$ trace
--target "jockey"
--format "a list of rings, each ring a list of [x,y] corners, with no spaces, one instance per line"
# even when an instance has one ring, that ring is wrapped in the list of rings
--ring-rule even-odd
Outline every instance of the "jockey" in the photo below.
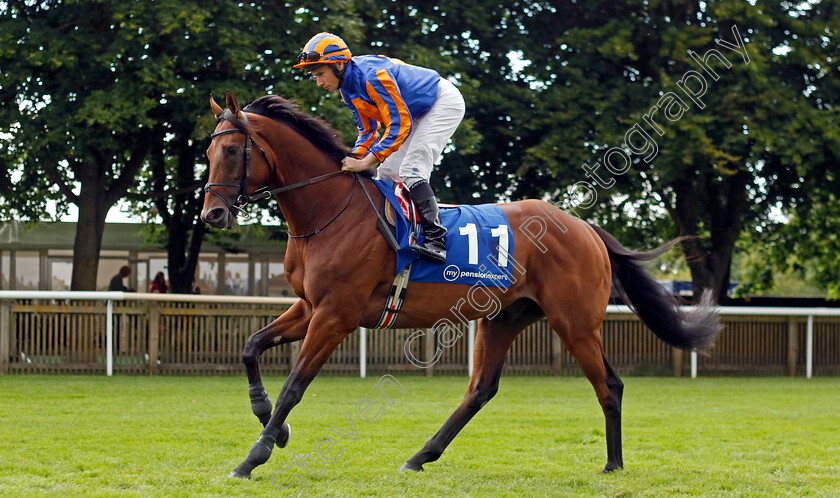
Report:
[[[459,125],[465,113],[464,100],[455,86],[435,71],[383,56],[352,56],[347,44],[338,36],[324,32],[313,36],[305,45],[294,67],[309,69],[319,86],[328,91],[339,89],[342,99],[354,115],[359,134],[350,156],[343,160],[342,170],[356,172],[367,170],[379,162],[378,177],[404,183],[414,204],[418,209],[425,242],[410,246],[423,257],[442,264],[446,262],[446,230],[440,223],[438,206],[429,182],[433,166],[439,159],[447,142]]]

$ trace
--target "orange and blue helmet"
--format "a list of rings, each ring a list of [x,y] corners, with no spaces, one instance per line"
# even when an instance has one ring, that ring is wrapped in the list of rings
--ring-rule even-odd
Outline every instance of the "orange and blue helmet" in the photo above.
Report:
[[[299,68],[320,64],[324,64],[342,62],[350,62],[352,55],[347,45],[342,38],[331,33],[323,32],[314,36],[304,45],[303,49],[297,58],[297,63],[292,67]]]

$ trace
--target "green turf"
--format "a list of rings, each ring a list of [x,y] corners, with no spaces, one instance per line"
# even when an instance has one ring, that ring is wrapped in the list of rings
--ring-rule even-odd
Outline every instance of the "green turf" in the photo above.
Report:
[[[625,469],[606,475],[597,474],[606,462],[603,418],[590,385],[582,378],[503,378],[500,392],[460,434],[438,462],[427,464],[425,473],[399,474],[396,469],[425,443],[461,400],[467,379],[459,377],[425,378],[396,376],[408,392],[390,391],[396,405],[385,408],[377,421],[365,424],[352,414],[359,439],[355,442],[331,432],[331,426],[349,431],[345,413],[353,412],[357,401],[372,394],[378,375],[365,379],[324,377],[316,379],[288,420],[294,429],[289,447],[276,450],[267,464],[255,470],[253,480],[228,479],[228,472],[244,458],[261,428],[248,407],[247,382],[244,378],[168,378],[64,376],[0,376],[0,496],[92,495],[97,496],[183,496],[290,495],[301,488],[276,489],[273,483],[287,481],[304,470],[279,470],[297,454],[313,452],[319,439],[332,434],[341,445],[323,453],[336,462],[311,464],[319,478],[307,477],[307,496],[786,496],[837,496],[840,491],[840,378],[716,378],[712,379],[626,378],[623,433]],[[265,379],[272,398],[278,394],[283,378]]]

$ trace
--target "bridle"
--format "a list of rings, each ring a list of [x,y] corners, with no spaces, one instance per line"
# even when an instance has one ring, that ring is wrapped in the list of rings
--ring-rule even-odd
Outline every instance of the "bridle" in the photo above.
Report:
[[[238,210],[250,203],[259,200],[270,197],[266,190],[257,192],[252,196],[247,194],[245,188],[246,181],[250,173],[250,165],[252,153],[252,147],[253,141],[250,134],[236,127],[214,132],[210,136],[212,140],[219,136],[235,133],[240,133],[246,136],[245,149],[243,159],[243,171],[239,184],[220,182],[207,183],[203,190],[210,193],[220,199],[231,212],[234,209]],[[238,194],[234,202],[230,203],[221,195],[212,189],[212,187],[239,187]],[[217,124],[224,120],[231,121],[235,126],[236,124],[232,119],[232,113],[226,109],[217,119]],[[268,166],[273,172],[273,166],[269,160],[265,151],[259,144],[256,144]],[[243,121],[247,126],[248,120],[246,114],[242,112]]]
[[[239,183],[214,182],[205,184],[204,191],[212,194],[222,201],[232,214],[234,208],[239,211],[248,204],[269,198],[274,195],[330,179],[347,173],[346,171],[340,170],[322,175],[290,185],[274,189],[269,189],[264,186],[257,189],[253,195],[247,194],[245,187],[246,181],[250,174],[250,165],[252,154],[252,143],[259,149],[271,173],[275,168],[269,160],[265,151],[261,146],[252,140],[250,133],[239,128],[237,121],[229,109],[225,109],[217,118],[217,124],[224,120],[231,122],[236,127],[214,132],[210,135],[211,141],[219,136],[228,134],[237,133],[245,135],[246,139],[245,149],[243,157],[243,172]],[[347,203],[341,211],[323,227],[307,234],[299,235],[288,234],[290,238],[308,238],[321,232],[331,224],[346,210],[353,198],[357,181],[354,181],[350,197]],[[236,199],[233,203],[228,202],[224,197],[212,189],[212,187],[238,187],[239,189]],[[248,121],[247,114],[241,112],[242,120],[247,127]],[[358,175],[354,174],[357,180]]]

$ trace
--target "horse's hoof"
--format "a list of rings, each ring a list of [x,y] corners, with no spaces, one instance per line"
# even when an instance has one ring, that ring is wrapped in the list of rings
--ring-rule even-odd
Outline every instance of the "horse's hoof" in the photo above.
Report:
[[[250,479],[251,477],[250,473],[241,473],[235,469],[229,474],[229,478],[231,478]]]
[[[287,445],[290,438],[290,434],[291,432],[289,423],[284,423],[281,430],[279,435],[275,442],[275,445],[280,448],[284,448]]]
[[[622,467],[618,465],[608,463],[605,467],[600,473],[601,474],[607,474],[619,469],[623,468]]]
[[[406,462],[399,468],[399,472],[413,471],[416,472],[423,472],[424,470],[422,466],[422,465],[415,464],[408,462]]]

